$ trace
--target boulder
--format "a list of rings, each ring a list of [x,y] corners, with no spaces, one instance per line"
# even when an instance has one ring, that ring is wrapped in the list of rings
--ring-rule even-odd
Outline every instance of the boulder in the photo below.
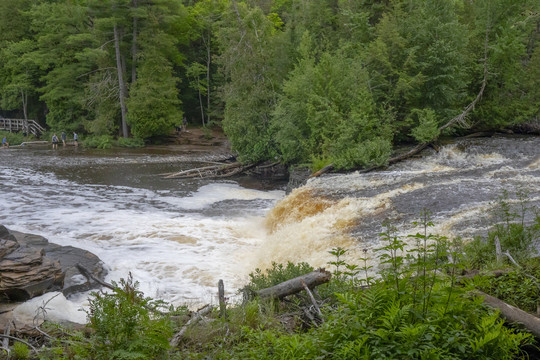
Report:
[[[51,243],[41,236],[11,231],[0,225],[0,300],[15,301],[24,301],[51,291],[61,291],[67,296],[75,292],[85,291],[100,286],[97,284],[88,282],[77,269],[75,265],[80,264],[91,271],[98,279],[103,279],[106,274],[103,264],[98,257],[87,251],[70,246],[62,246]]]
[[[287,185],[286,192],[288,194],[294,189],[302,186],[306,183],[312,172],[309,168],[302,167],[298,167],[290,170],[289,180]]]

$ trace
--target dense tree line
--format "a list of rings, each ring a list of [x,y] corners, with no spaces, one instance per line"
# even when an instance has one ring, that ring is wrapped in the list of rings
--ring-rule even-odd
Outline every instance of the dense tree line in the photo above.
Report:
[[[258,161],[278,158],[286,163],[334,164],[338,169],[385,164],[397,142],[425,142],[439,136],[440,128],[459,113],[481,93],[481,99],[458,127],[446,127],[445,134],[460,132],[463,127],[494,129],[537,118],[540,111],[540,90],[536,83],[540,76],[540,3],[536,0],[406,0],[199,0],[2,0],[0,8],[0,109],[43,122],[51,129],[145,139],[168,134],[184,117],[203,126],[220,123],[242,161]]]

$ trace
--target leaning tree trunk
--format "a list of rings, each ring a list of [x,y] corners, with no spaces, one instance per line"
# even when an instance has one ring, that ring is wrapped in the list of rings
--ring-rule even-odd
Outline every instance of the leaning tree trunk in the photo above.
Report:
[[[116,56],[117,69],[119,85],[119,99],[121,108],[122,128],[123,137],[126,138],[128,137],[128,133],[126,117],[126,113],[127,113],[125,104],[126,88],[125,83],[123,77],[123,73],[121,59],[119,38],[118,31],[116,24],[115,24],[113,29],[114,33],[115,50]]]

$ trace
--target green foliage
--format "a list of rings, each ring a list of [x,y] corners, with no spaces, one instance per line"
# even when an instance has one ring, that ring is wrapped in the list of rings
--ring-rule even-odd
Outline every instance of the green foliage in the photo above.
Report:
[[[473,280],[475,285],[481,290],[505,302],[529,313],[536,313],[540,296],[540,285],[537,278],[540,274],[536,265],[536,269],[527,266],[525,268],[510,271],[506,273],[495,276],[493,273],[489,273]],[[529,272],[533,274],[529,276]]]
[[[21,360],[25,360],[30,359],[30,350],[28,346],[23,343],[16,341],[14,343],[12,348],[13,352],[14,359]]]
[[[396,142],[411,141],[426,142],[438,137],[438,128],[462,112],[483,87],[481,99],[465,121],[477,128],[499,129],[538,117],[540,91],[535,80],[540,76],[540,37],[537,25],[540,3],[534,0],[428,1],[413,0],[405,2],[341,1],[252,1],[209,0],[181,2],[176,0],[142,1],[113,0],[55,1],[4,0],[0,5],[3,16],[0,21],[0,107],[22,117],[35,119],[51,128],[113,136],[124,129],[120,102],[124,101],[131,135],[147,141],[168,134],[183,116],[193,119],[201,118],[203,126],[223,119],[223,128],[240,160],[247,163],[278,158],[288,165],[311,163],[315,169],[328,162],[340,170],[385,165]],[[487,66],[487,82],[483,84],[484,62]],[[450,133],[457,131],[454,126],[445,130]]]
[[[274,25],[258,7],[251,7],[242,2],[230,4],[230,8],[224,13],[222,25],[217,35],[221,53],[218,59],[221,72],[229,81],[223,86],[221,94],[225,105],[223,128],[230,140],[233,150],[238,151],[240,161],[255,162],[274,158],[276,151],[273,141],[274,135],[271,126],[272,112],[277,101],[278,90],[287,73],[289,59],[285,51],[288,47],[283,33],[274,31]]]
[[[114,143],[112,136],[106,135],[103,135],[99,136],[90,136],[85,138],[82,142],[82,144],[86,147],[90,148],[107,149],[112,148]]]
[[[534,252],[533,245],[540,237],[540,215],[537,208],[529,206],[528,193],[522,189],[516,189],[516,196],[517,200],[511,201],[509,197],[510,194],[505,190],[501,196],[499,196],[493,204],[493,216],[495,223],[488,233],[487,237],[475,237],[472,241],[465,245],[465,252],[468,264],[471,268],[478,269],[500,265],[496,263],[496,249],[495,242],[499,241],[502,252],[509,252],[514,259],[519,262],[526,260]],[[535,221],[529,225],[524,220],[532,214]]]
[[[4,131],[0,131],[0,140],[1,138],[2,140],[5,135],[7,142],[11,145],[9,146],[18,145],[26,141],[34,139],[33,135],[29,137],[24,137],[22,133],[17,133]]]
[[[252,291],[255,291],[273,286],[285,281],[308,273],[314,270],[309,264],[303,262],[296,264],[289,262],[285,265],[272,262],[272,267],[263,271],[258,268],[253,272],[249,274],[250,281],[246,288]]]
[[[139,138],[118,138],[117,142],[118,146],[122,147],[131,148],[137,148],[142,147],[145,145],[144,140],[143,140]]]
[[[436,118],[435,112],[430,109],[421,109],[423,110],[414,109],[411,114],[416,116],[418,125],[412,129],[411,134],[414,138],[414,139],[420,143],[426,143],[432,141],[437,138],[439,134],[438,125]]]
[[[120,359],[156,359],[165,358],[170,345],[168,340],[172,334],[172,327],[169,319],[160,315],[156,311],[163,307],[163,303],[144,297],[142,293],[137,290],[138,283],[133,281],[131,275],[127,280],[121,279],[120,284],[112,283],[115,287],[112,293],[93,293],[93,297],[90,301],[90,306],[87,312],[90,327],[95,330],[95,334],[90,338],[90,345],[95,358]]]
[[[348,57],[341,53],[323,53],[319,58],[313,54],[311,35],[305,32],[301,45],[302,57],[290,77],[284,84],[284,91],[275,109],[273,126],[277,129],[276,140],[285,162],[290,163],[306,162],[312,159],[322,159],[329,158],[336,168],[350,168],[369,165],[380,165],[386,162],[390,154],[392,137],[384,112],[377,110],[368,89],[368,77],[360,58]]]

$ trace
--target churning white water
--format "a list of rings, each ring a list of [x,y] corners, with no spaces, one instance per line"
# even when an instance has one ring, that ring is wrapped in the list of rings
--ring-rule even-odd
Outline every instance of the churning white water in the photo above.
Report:
[[[0,188],[1,192],[0,223],[13,230],[42,235],[54,243],[79,247],[93,252],[104,261],[109,270],[108,281],[124,278],[131,272],[145,294],[176,304],[216,303],[217,281],[223,279],[230,297],[246,283],[248,274],[257,267],[265,269],[273,262],[307,262],[314,266],[325,266],[332,258],[328,251],[337,246],[351,249],[349,261],[357,263],[366,249],[372,265],[376,265],[375,249],[379,247],[383,221],[388,220],[405,236],[420,231],[413,224],[424,210],[430,210],[435,226],[430,232],[450,237],[461,236],[467,239],[487,232],[492,222],[496,199],[507,190],[511,204],[518,204],[518,189],[526,194],[527,208],[540,207],[540,137],[501,137],[481,139],[464,139],[442,147],[439,151],[427,150],[420,159],[411,159],[382,170],[368,173],[333,174],[310,180],[306,185],[285,196],[282,184],[266,186],[241,179],[222,181],[164,179],[157,174],[203,165],[195,162],[217,160],[190,154],[150,153],[125,151],[121,153],[93,152],[87,150],[13,149],[0,152]],[[83,297],[73,297],[72,301],[80,302]]]
[[[265,213],[285,194],[283,190],[260,190],[241,186],[237,181],[210,182],[193,180],[187,181],[171,180],[164,185],[158,173],[164,170],[159,166],[144,172],[143,166],[162,164],[163,155],[150,158],[132,154],[129,162],[123,156],[89,157],[86,152],[65,150],[60,156],[49,149],[34,150],[12,149],[0,153],[0,185],[2,200],[0,211],[0,223],[13,230],[42,235],[50,241],[62,245],[70,245],[91,251],[103,261],[109,271],[106,281],[117,281],[131,273],[145,294],[178,305],[182,304],[195,305],[214,302],[218,280],[223,279],[230,295],[245,284],[252,262],[249,256],[260,240],[248,235],[259,234]],[[177,167],[186,166],[186,158],[175,159]],[[112,178],[117,185],[107,184],[104,178]],[[167,155],[166,163],[170,165],[171,158]],[[202,166],[192,162],[189,166]]]

